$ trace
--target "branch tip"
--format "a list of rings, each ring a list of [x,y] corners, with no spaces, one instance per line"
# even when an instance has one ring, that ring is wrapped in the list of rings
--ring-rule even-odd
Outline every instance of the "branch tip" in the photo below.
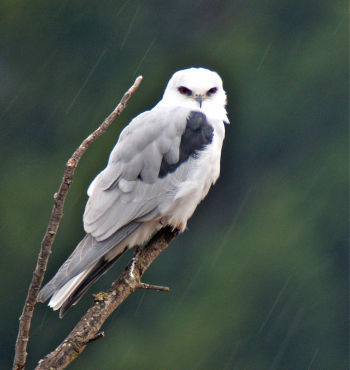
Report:
[[[137,288],[142,289],[146,289],[160,291],[166,291],[166,292],[170,291],[170,289],[169,287],[156,285],[140,282],[137,287]]]

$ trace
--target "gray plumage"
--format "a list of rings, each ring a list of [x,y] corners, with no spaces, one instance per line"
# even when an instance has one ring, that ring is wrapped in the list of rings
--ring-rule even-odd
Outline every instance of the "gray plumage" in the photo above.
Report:
[[[91,234],[87,234],[80,242],[76,248],[70,256],[60,268],[54,277],[40,292],[38,300],[44,302],[51,297],[53,293],[63,287],[69,280],[73,278],[106,254],[108,251],[123,240],[141,225],[135,222],[131,222],[119,230],[113,236],[101,242],[96,241]]]
[[[144,112],[132,120],[122,132],[116,145],[112,151],[106,168],[94,179],[88,190],[89,199],[86,206],[83,219],[86,235],[49,283],[39,293],[38,300],[43,302],[51,297],[50,306],[55,309],[60,309],[61,318],[71,305],[76,303],[91,284],[107,271],[124,251],[147,240],[153,233],[164,225],[170,225],[184,231],[188,219],[193,213],[197,205],[204,197],[219,175],[221,146],[224,136],[224,122],[228,122],[225,109],[226,97],[220,77],[214,72],[201,68],[192,68],[175,73],[169,82],[162,99],[152,110]],[[217,94],[209,93],[214,87]],[[185,85],[190,86],[186,91]]]
[[[188,116],[191,110],[184,108],[173,108],[159,107],[150,111],[144,112],[133,120],[121,134],[117,144],[112,152],[106,169],[100,173],[91,185],[88,192],[90,196],[86,208],[84,216],[84,226],[86,232],[92,234],[96,240],[101,241],[109,237],[120,228],[131,220],[141,219],[158,208],[164,202],[171,191],[179,180],[178,176],[170,177],[159,180],[158,176],[163,158],[170,164],[178,163],[181,137],[185,130]]]

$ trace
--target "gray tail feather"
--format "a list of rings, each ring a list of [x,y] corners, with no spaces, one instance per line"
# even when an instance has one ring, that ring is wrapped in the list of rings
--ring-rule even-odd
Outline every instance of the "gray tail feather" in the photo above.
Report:
[[[56,289],[54,283],[53,285],[52,280],[48,283],[39,291],[37,299],[38,302],[42,302],[43,303],[47,301],[54,293]]]
[[[81,241],[67,260],[60,268],[55,275],[40,291],[38,295],[37,301],[44,302],[48,300],[52,295],[66,284],[71,279],[94,264],[98,266],[103,259],[103,256],[120,243],[137,229],[141,224],[137,222],[130,222],[130,223],[121,228],[117,232],[107,239],[99,242],[95,240],[91,234],[87,234]],[[90,286],[101,275],[99,275],[88,285]],[[101,274],[105,272],[110,267],[106,267]],[[123,250],[118,256],[119,256],[125,251]],[[95,267],[91,269],[95,272]],[[113,260],[116,261],[117,257]],[[80,296],[84,293],[82,292]],[[82,285],[85,279],[81,284]]]
[[[59,312],[59,317],[62,318],[70,307],[75,304],[81,299],[85,292],[89,289],[92,284],[108,271],[119,258],[127,249],[126,246],[118,255],[111,260],[107,261],[102,257],[95,265],[84,279],[76,288],[72,293],[66,300],[62,305]]]

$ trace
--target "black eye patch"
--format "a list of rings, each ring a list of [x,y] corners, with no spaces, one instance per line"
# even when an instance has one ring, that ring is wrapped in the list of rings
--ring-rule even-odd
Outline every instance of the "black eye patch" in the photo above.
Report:
[[[192,95],[192,91],[189,89],[183,86],[180,86],[178,89],[179,92],[184,95],[190,96]]]

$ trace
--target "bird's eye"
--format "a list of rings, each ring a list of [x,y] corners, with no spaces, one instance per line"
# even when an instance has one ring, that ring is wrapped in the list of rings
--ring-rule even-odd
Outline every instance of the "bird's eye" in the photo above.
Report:
[[[192,91],[189,89],[183,86],[180,86],[178,89],[179,92],[184,95],[190,96],[192,95]]]
[[[206,94],[207,96],[211,96],[211,95],[216,93],[217,91],[217,87],[212,87],[214,88],[209,89]]]

